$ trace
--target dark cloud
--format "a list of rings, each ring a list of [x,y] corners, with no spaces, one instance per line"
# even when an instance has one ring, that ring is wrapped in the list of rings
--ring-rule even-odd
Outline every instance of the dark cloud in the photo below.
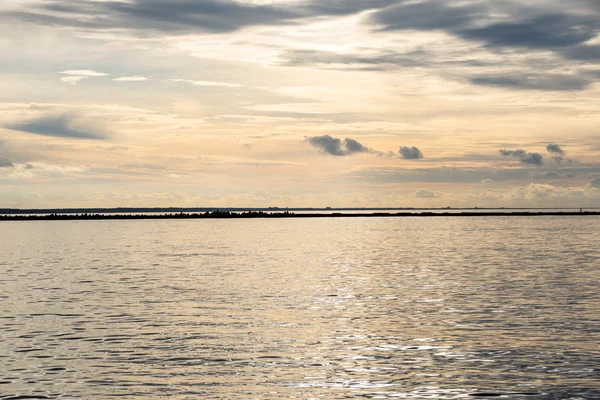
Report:
[[[545,4],[506,2],[490,2],[471,0],[456,2],[436,0],[410,1],[398,0],[388,7],[376,11],[368,18],[371,22],[381,27],[381,31],[442,31],[467,41],[479,43],[488,50],[501,54],[510,52],[551,51],[564,58],[582,61],[600,61],[600,46],[585,44],[600,33],[600,13],[597,7],[593,8],[590,2],[582,1],[569,7]],[[443,70],[452,65],[459,66],[477,67],[489,65],[492,61],[485,62],[474,60],[468,56],[442,60],[439,55],[420,50],[404,53],[389,51],[369,55],[359,54],[338,54],[307,50],[287,52],[283,57],[288,60],[287,65],[314,65],[325,69],[384,70],[412,67],[437,67],[443,63]],[[585,90],[598,81],[598,76],[582,69],[575,68],[571,74],[562,74],[550,72],[556,64],[555,60],[545,62],[539,57],[526,62],[521,61],[515,65],[515,72],[509,73],[477,74],[465,78],[473,84],[521,90],[572,91]]]
[[[477,76],[469,78],[470,82],[474,84],[487,86],[500,87],[512,89],[537,90],[565,91],[582,90],[593,84],[596,80],[583,76],[578,76],[559,74],[522,74],[517,73],[508,75],[491,75]]]
[[[92,1],[48,0],[40,3],[1,13],[0,16],[40,24],[97,30],[108,29],[122,29],[138,31],[182,33],[195,32],[228,32],[250,26],[263,25],[294,24],[301,20],[325,16],[339,16],[352,15],[368,10],[376,10],[371,19],[385,30],[443,30],[467,40],[479,41],[491,46],[512,46],[528,48],[546,48],[565,47],[583,43],[594,37],[599,24],[596,17],[582,13],[550,13],[542,6],[535,7],[531,5],[515,7],[515,3],[499,2],[465,1],[459,3],[437,0],[427,0],[418,2],[403,0],[325,0],[304,2],[294,5],[252,4],[229,0],[145,0],[117,1]],[[595,2],[583,3],[578,6],[594,12]],[[505,21],[493,20],[492,15],[506,15]]]
[[[465,40],[480,42],[489,47],[495,48],[553,49],[555,50],[582,44],[596,36],[600,25],[596,16],[579,13],[558,12],[550,13],[542,6],[535,7],[528,5],[517,7],[505,2],[462,2],[458,5],[446,1],[430,0],[419,2],[406,2],[375,12],[372,17],[374,22],[382,26],[384,30],[441,30]],[[497,21],[498,16],[505,14],[504,21]]]
[[[504,156],[511,156],[517,158],[519,158],[522,163],[531,165],[542,166],[544,163],[544,158],[542,154],[536,153],[531,153],[524,150],[519,149],[517,150],[499,150],[500,154]]]
[[[65,113],[67,114],[45,116],[29,121],[20,123],[5,125],[4,127],[8,129],[40,135],[56,137],[60,137],[80,139],[105,139],[106,135],[102,133],[98,132],[94,129],[83,129],[76,127],[77,123],[77,117],[75,114]]]
[[[489,10],[486,5],[469,3],[458,6],[449,6],[444,2],[433,0],[418,2],[400,2],[393,6],[377,12],[372,17],[374,22],[383,26],[383,30],[446,30],[453,31],[469,25],[472,21],[487,17]]]
[[[16,10],[0,12],[1,23],[11,19],[45,25],[92,30],[124,30],[140,35],[206,33],[222,33],[259,25],[293,25],[319,17],[352,15],[368,10],[373,10],[365,20],[380,27],[375,34],[385,31],[442,31],[464,40],[481,44],[490,51],[501,52],[515,49],[523,53],[532,50],[552,51],[568,59],[589,62],[600,62],[600,46],[586,44],[600,32],[600,10],[597,0],[577,0],[563,4],[559,3],[467,0],[458,1],[434,0],[326,0],[299,2],[295,4],[258,4],[229,0],[161,0],[89,1],[47,0],[20,6]],[[283,59],[288,60],[284,65],[317,65],[321,68],[367,70],[385,70],[404,67],[413,67],[463,64],[470,67],[485,63],[466,55],[463,60],[451,60],[419,50],[405,53],[396,53],[391,49],[384,52],[361,52],[356,55],[297,50],[283,54]],[[517,89],[552,90],[584,90],[597,81],[598,77],[583,73],[567,75],[540,72],[526,74],[522,73],[479,75],[467,79],[473,84]],[[536,70],[547,71],[536,64]],[[519,68],[533,66],[520,64]]]
[[[500,154],[504,156],[511,156],[520,157],[527,154],[527,152],[523,150],[507,150],[501,149],[503,150],[499,150]]]
[[[345,138],[343,142],[340,138],[335,138],[329,135],[322,135],[324,136],[308,137],[305,139],[313,146],[320,149],[325,154],[336,156],[346,156],[359,153],[370,153],[372,150],[353,139]]]
[[[453,32],[464,39],[482,42],[491,47],[517,47],[531,49],[556,49],[581,44],[595,37],[598,23],[589,17],[555,14],[547,14],[516,22],[508,22],[491,24],[480,28],[468,29],[460,29]]]
[[[200,32],[228,32],[250,26],[265,25],[289,24],[301,19],[322,16],[340,16],[354,14],[365,10],[382,8],[394,3],[394,0],[368,0],[364,1],[352,0],[345,1],[328,0],[292,6],[262,5],[244,3],[228,0],[135,0],[127,2],[115,1],[88,2],[59,1],[55,0],[27,9],[5,13],[5,16],[39,24],[90,29],[124,29],[136,31],[156,31],[176,33]]]
[[[577,46],[564,50],[562,53],[565,57],[573,60],[586,61],[600,61],[600,45],[580,45],[582,46]]]
[[[483,47],[493,52],[504,54],[511,52],[549,51],[561,57],[572,60],[595,63],[600,61],[600,46],[585,44],[600,34],[600,8],[596,0],[583,0],[576,3],[554,4],[511,2],[463,1],[457,2],[434,0],[425,0],[417,2],[402,1],[395,5],[372,13],[371,20],[385,31],[396,30],[441,31],[470,42],[480,43]],[[533,60],[518,67],[521,71],[528,69],[537,71],[533,73],[524,72],[481,75],[467,78],[473,84],[523,90],[571,91],[586,89],[598,81],[598,77],[588,71],[580,69],[571,75],[551,73],[539,64],[540,60]]]
[[[203,1],[179,0],[172,1],[148,0],[137,0],[132,2],[80,2],[54,1],[22,11],[12,12],[7,16],[38,24],[90,29],[117,29],[177,32],[195,31],[216,32],[225,32],[235,30],[245,26],[284,20],[295,17],[293,13],[284,9],[267,6],[255,6],[227,1],[207,0]]]
[[[557,144],[548,144],[547,146],[547,150],[550,154],[551,153],[562,155],[566,154],[564,150]]]
[[[425,158],[422,152],[416,147],[412,147],[402,146],[399,151],[400,154],[402,158],[409,160],[413,160]]]
[[[527,155],[526,156],[520,157],[520,159],[522,163],[534,165],[538,166],[542,166],[544,163],[544,159],[542,155],[538,153],[527,153]]]
[[[552,154],[553,156],[552,158],[560,165],[563,161],[566,154],[566,153],[559,145],[555,144],[548,144],[546,150],[547,148],[548,153]]]
[[[346,138],[344,142],[346,148],[349,153],[359,153],[370,152],[371,150],[365,146],[353,139],[347,138]]]

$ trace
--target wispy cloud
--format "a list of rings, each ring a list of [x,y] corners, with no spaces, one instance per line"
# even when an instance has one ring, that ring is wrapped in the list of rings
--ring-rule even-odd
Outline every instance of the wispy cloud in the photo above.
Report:
[[[148,79],[147,77],[141,76],[128,76],[124,77],[114,78],[113,81],[120,82],[136,82],[147,81]]]
[[[64,75],[68,75],[68,76],[60,78],[61,81],[67,83],[74,85],[77,85],[79,82],[90,78],[108,76],[108,74],[91,70],[67,70],[59,73]]]
[[[186,83],[195,86],[207,86],[235,88],[242,87],[242,85],[240,84],[212,81],[196,80],[178,79],[172,79],[173,82],[177,82]]]
[[[87,76],[70,76],[66,77],[62,77],[60,80],[63,82],[75,85],[81,81],[90,78]]]
[[[335,0],[322,0],[318,2],[302,2],[295,4],[266,4],[221,0],[204,0],[200,1],[188,0],[171,1],[167,0],[134,0],[126,2],[103,1],[85,2],[72,2],[63,0],[35,5],[23,9],[4,12],[6,17],[39,24],[97,30],[122,29],[145,32],[182,33],[192,32],[215,33],[229,32],[252,26],[290,24],[300,20],[323,16],[336,16],[351,15],[365,10],[381,8],[396,2],[393,0],[347,0],[343,2]]]
[[[470,78],[470,82],[474,84],[512,89],[538,90],[553,91],[573,91],[582,90],[593,84],[595,80],[587,76],[578,76],[562,74],[547,74],[542,73],[534,74],[515,72],[511,74],[485,75],[475,76]]]
[[[425,189],[421,189],[412,194],[414,198],[423,199],[436,199],[440,197],[440,193],[431,190]]]
[[[95,77],[108,76],[109,74],[104,73],[95,71],[93,70],[68,70],[60,72],[62,74],[80,76],[91,77]]]

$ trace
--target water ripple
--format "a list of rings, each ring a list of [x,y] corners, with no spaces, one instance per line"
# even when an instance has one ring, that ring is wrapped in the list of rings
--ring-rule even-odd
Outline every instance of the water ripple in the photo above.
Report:
[[[493,398],[547,400],[600,398],[600,319],[599,264],[600,218],[539,218],[488,218],[464,219],[344,219],[326,220],[72,221],[3,223],[0,227],[0,322],[0,399],[134,398],[321,399],[460,399]]]

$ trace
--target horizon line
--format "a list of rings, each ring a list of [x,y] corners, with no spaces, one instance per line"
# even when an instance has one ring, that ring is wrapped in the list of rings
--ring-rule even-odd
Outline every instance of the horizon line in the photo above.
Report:
[[[600,210],[600,207],[583,207],[579,206],[567,207],[457,207],[343,207],[280,207],[276,206],[264,207],[170,207],[67,207],[37,208],[0,208],[0,215],[23,214],[49,214],[64,213],[68,214],[81,213],[140,213],[144,212],[148,213],[171,212],[203,212],[226,211],[234,212],[257,211],[270,211],[274,212],[281,211],[393,211],[416,210],[431,210],[435,211],[454,210],[540,210]]]

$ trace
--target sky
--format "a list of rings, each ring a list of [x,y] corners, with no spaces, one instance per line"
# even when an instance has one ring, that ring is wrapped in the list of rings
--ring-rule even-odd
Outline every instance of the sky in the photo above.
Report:
[[[600,0],[327,0],[313,1],[301,0],[2,0],[0,10],[0,208],[111,207],[600,207]]]

